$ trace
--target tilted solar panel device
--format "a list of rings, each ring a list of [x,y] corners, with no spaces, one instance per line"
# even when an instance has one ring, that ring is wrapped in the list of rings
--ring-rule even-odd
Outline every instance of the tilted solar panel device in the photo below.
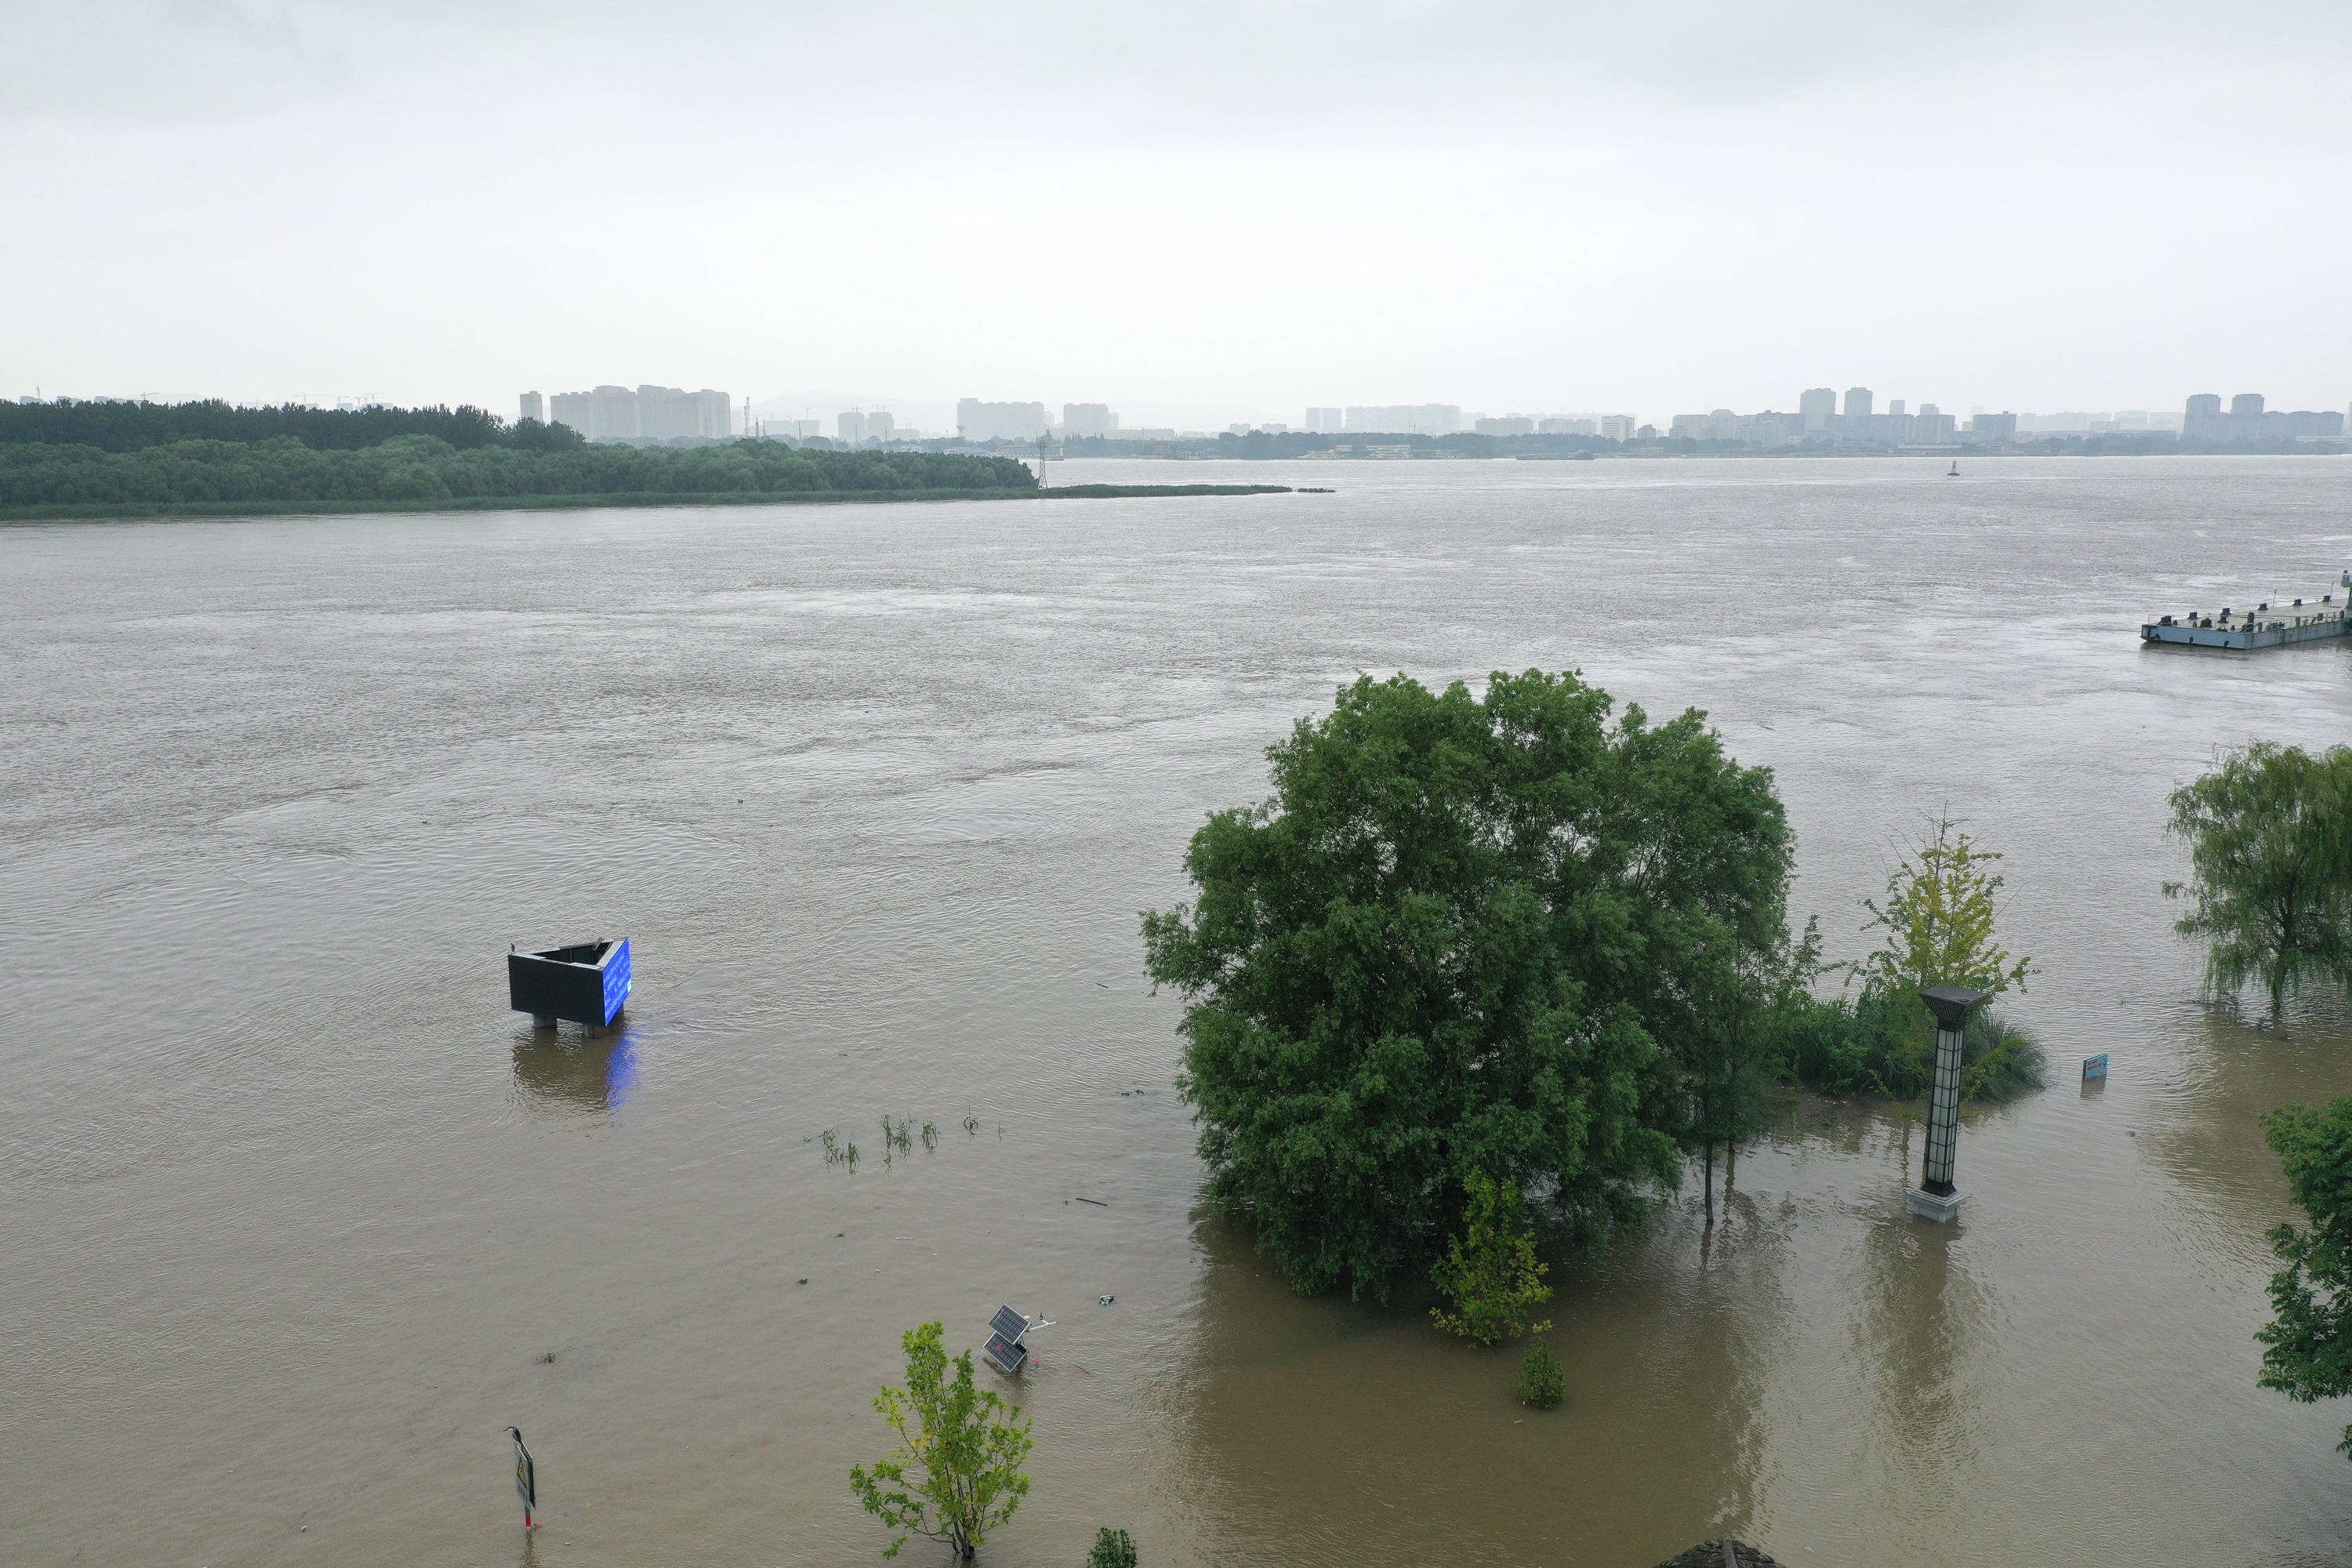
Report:
[[[593,942],[537,950],[511,951],[508,956],[510,1004],[514,1010],[530,1013],[542,1025],[563,1019],[599,1028],[609,1025],[621,1011],[633,986],[629,941],[600,939]]]
[[[1027,1319],[1010,1306],[1000,1306],[991,1321],[989,1336],[983,1347],[983,1353],[1001,1370],[1009,1374],[1017,1374],[1025,1364],[1030,1354],[1021,1342],[1031,1328]]]

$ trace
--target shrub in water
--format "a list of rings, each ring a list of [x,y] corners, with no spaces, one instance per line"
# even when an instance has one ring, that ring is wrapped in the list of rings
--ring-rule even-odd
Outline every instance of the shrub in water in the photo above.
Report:
[[[1557,1407],[1563,1401],[1565,1391],[1564,1370],[1546,1342],[1538,1340],[1528,1352],[1523,1359],[1521,1378],[1517,1391],[1518,1402],[1534,1408],[1549,1410]]]
[[[1137,1568],[1138,1555],[1133,1542],[1127,1531],[1105,1527],[1100,1529],[1086,1560],[1086,1568]]]

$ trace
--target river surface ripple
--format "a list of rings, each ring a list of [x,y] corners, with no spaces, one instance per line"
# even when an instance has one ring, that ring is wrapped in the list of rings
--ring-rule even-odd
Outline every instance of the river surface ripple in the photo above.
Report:
[[[2140,647],[2142,615],[2326,589],[2352,557],[2352,462],[2336,459],[1963,460],[1917,460],[1055,466],[1054,479],[1249,478],[1337,487],[1323,496],[41,525],[0,529],[0,928],[13,976],[0,1051],[2,1561],[14,1564],[845,1564],[879,1560],[845,1472],[887,1447],[869,1403],[908,1325],[935,1316],[968,1345],[1001,1300],[1042,1312],[1033,1498],[983,1554],[1001,1568],[1076,1563],[1098,1523],[1128,1526],[1152,1564],[1644,1564],[1727,1528],[1804,1568],[1978,1563],[2323,1564],[2351,1561],[2342,1407],[2301,1407],[2255,1387],[2268,1226],[2286,1207],[2258,1116],[2352,1089],[2352,1030],[2339,1007],[2262,1031],[2198,1004],[2198,955],[2170,935],[2164,796],[2225,743],[2344,740],[2352,645],[2233,656]],[[1235,1231],[1202,1215],[1168,997],[1142,981],[1136,911],[1181,900],[1180,854],[1205,812],[1265,793],[1263,748],[1360,669],[1446,679],[1572,667],[1656,715],[1704,706],[1741,760],[1773,766],[1801,841],[1795,913],[1816,911],[1841,958],[1898,847],[1941,807],[2008,854],[2007,940],[2042,969],[2013,1010],[2051,1045],[2053,1088],[1966,1125],[1958,1156],[1969,1221],[1945,1232],[1903,1214],[1908,1122],[1885,1108],[1808,1104],[1741,1158],[1727,1215],[1709,1235],[1687,1190],[1637,1244],[1557,1275],[1565,1408],[1533,1415],[1508,1398],[1516,1357],[1447,1343],[1411,1297],[1389,1308],[1291,1297]],[[506,1009],[500,955],[513,940],[631,935],[639,988],[617,1038],[539,1037]],[[505,1476],[509,1423],[537,1450],[548,1526],[526,1545]],[[883,1113],[935,1123],[939,1145],[884,1158]],[[855,1173],[821,1159],[827,1127],[860,1145]],[[2115,1077],[2084,1094],[2074,1064],[2105,1050]]]

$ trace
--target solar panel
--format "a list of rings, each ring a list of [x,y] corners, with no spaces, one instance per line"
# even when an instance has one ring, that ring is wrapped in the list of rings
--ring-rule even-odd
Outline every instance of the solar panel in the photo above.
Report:
[[[992,1334],[984,1347],[985,1355],[1003,1371],[1010,1374],[1018,1373],[1028,1359],[1028,1352],[1020,1343],[1008,1341],[1001,1334]]]
[[[992,1319],[990,1326],[992,1334],[1003,1339],[1009,1344],[1018,1344],[1030,1328],[1026,1318],[1008,1305],[1001,1306]]]

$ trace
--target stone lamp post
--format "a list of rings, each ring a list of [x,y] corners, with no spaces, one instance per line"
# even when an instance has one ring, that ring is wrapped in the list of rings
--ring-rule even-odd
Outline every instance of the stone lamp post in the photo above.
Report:
[[[1957,1219],[1967,1200],[1954,1184],[1958,1113],[1960,1093],[1963,1030],[1969,1016],[1989,998],[1990,993],[1940,984],[1917,993],[1937,1019],[1937,1046],[1921,1184],[1909,1194],[1909,1206],[1914,1214],[1942,1223]]]

